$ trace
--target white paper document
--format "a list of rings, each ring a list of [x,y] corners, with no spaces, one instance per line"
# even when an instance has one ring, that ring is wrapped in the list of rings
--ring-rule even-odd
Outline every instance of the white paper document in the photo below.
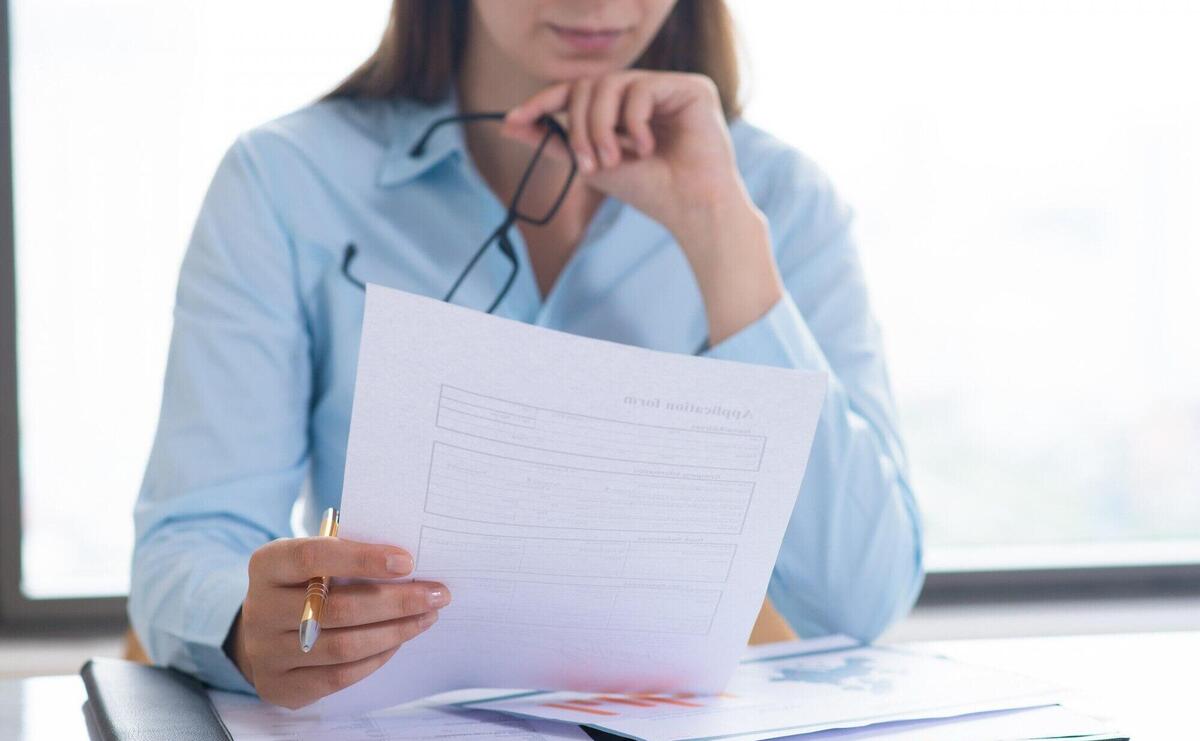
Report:
[[[581,739],[587,741],[588,737],[578,726],[534,719],[521,719],[496,713],[421,706],[412,706],[383,710],[346,720],[329,720],[310,710],[291,711],[263,703],[253,697],[227,692],[209,692],[212,701],[234,741],[423,741],[432,739],[495,741],[557,741],[561,739]]]
[[[319,703],[329,713],[358,712],[460,687],[548,688],[593,691],[714,693],[723,690],[739,659],[759,609],[800,486],[825,391],[825,375],[658,352],[556,332],[372,285],[367,292],[341,510],[341,538],[396,544],[414,553],[416,578],[444,581],[453,600],[430,630],[403,646],[385,666],[363,681]]]
[[[469,707],[495,710],[520,716],[578,723],[646,741],[668,741],[709,738],[727,741],[754,741],[839,728],[852,728],[890,722],[946,718],[990,711],[1054,705],[1056,685],[1000,671],[955,662],[939,656],[897,648],[854,646],[847,640],[826,639],[818,642],[793,642],[752,649],[723,694],[711,698],[675,693],[631,695],[569,692],[532,692],[473,703]]]

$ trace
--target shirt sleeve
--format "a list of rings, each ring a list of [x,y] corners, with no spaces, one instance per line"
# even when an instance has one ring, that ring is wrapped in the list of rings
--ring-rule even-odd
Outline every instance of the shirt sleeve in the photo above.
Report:
[[[760,201],[769,222],[786,295],[762,317],[707,351],[709,357],[828,373],[829,383],[807,468],[767,591],[775,607],[803,637],[841,633],[869,642],[910,609],[923,583],[922,526],[912,490],[885,363],[880,332],[869,307],[865,282],[851,228],[851,213],[811,165],[797,155],[786,160]]]
[[[136,536],[129,603],[130,619],[154,663],[186,671],[219,688],[254,691],[221,648],[246,593],[249,555],[269,540],[290,535],[290,514],[306,474],[308,455],[307,430],[312,378],[309,335],[298,293],[292,244],[265,194],[252,143],[243,137],[230,149],[217,170],[201,210],[181,269],[159,424],[135,512]]]

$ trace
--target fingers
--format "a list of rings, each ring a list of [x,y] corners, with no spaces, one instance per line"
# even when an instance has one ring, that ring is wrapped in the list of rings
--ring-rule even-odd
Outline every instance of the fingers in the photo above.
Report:
[[[432,582],[413,582],[402,584],[366,584],[339,586],[331,591],[330,596],[326,601],[321,620],[322,628],[343,628],[395,620],[399,618],[421,615],[444,607],[450,603],[450,594],[444,585]]]
[[[439,610],[450,603],[450,594],[444,585],[434,582],[373,582],[338,585],[329,593],[321,618],[322,631],[311,652],[304,654],[298,642],[297,627],[305,596],[305,582],[314,575],[383,580],[411,574],[412,558],[403,549],[330,538],[301,538],[276,541],[258,548],[251,558],[249,588],[235,627],[235,661],[265,701],[291,708],[301,707],[360,680],[384,664],[400,646],[436,623]]]
[[[570,146],[581,170],[586,174],[601,168],[615,167],[622,162],[624,152],[644,157],[652,154],[655,148],[655,139],[650,124],[656,104],[655,85],[674,84],[672,80],[654,82],[644,72],[628,71],[595,78],[584,78],[550,86],[509,112],[505,121],[505,134],[534,146],[539,142],[544,132],[537,123],[540,116],[565,112]]]
[[[542,116],[560,113],[565,109],[570,99],[572,88],[571,83],[559,83],[546,88],[523,103],[510,110],[505,118],[502,131],[506,135],[533,147],[538,146],[546,135],[545,129],[538,122]],[[549,152],[555,156],[561,154],[552,146]]]
[[[593,82],[589,79],[579,79],[572,87],[567,108],[569,142],[581,170],[585,173],[590,173],[596,169],[597,158],[588,134],[588,113],[591,101]]]
[[[522,142],[531,148],[537,147],[545,136],[545,132],[539,129],[536,124],[518,124],[506,120],[502,127],[502,134],[518,141]]]
[[[293,651],[295,658],[292,665],[316,666],[352,663],[398,647],[425,631],[437,621],[439,613],[435,610],[416,615],[389,621],[343,628],[323,630],[309,654],[300,654],[294,630],[281,638],[284,645],[280,649]]]
[[[618,167],[629,158],[647,158],[659,149],[665,131],[698,124],[708,127],[711,122],[724,123],[719,91],[711,79],[701,74],[625,70],[594,78],[583,78],[550,86],[509,112],[505,121],[505,135],[535,144],[534,137],[545,133],[538,123],[539,116],[565,113],[570,146],[581,171],[586,175],[598,170]]]
[[[313,577],[325,576],[355,578],[395,578],[412,573],[413,559],[404,549],[384,545],[370,544],[330,537],[312,537],[287,539],[275,541],[255,551],[250,562],[250,579],[278,585],[298,585]]]
[[[347,663],[319,666],[305,666],[292,669],[285,673],[286,680],[272,687],[270,692],[264,693],[260,688],[259,695],[266,701],[292,709],[305,706],[320,698],[349,686],[365,678],[388,661],[398,651],[398,646],[378,654]]]
[[[654,99],[651,87],[638,81],[631,85],[625,97],[622,120],[625,130],[632,139],[639,155],[645,157],[655,150],[655,139],[650,124],[654,109]]]
[[[594,86],[587,112],[586,129],[601,164],[606,167],[612,167],[620,163],[621,155],[616,129],[625,91],[629,86],[629,78],[610,75],[601,79]],[[572,131],[580,123],[573,121]]]
[[[572,83],[563,82],[547,87],[510,111],[506,117],[506,121],[516,124],[532,124],[543,115],[559,112],[565,109],[572,92]]]
[[[322,628],[338,628],[386,621],[419,614],[451,604],[451,595],[443,584],[432,582],[413,582],[409,583],[375,583],[338,585],[331,589],[325,603],[320,622]],[[254,601],[252,616],[256,625],[275,631],[295,633],[306,595],[304,586],[270,586],[262,593],[263,599]],[[270,606],[267,610],[259,609],[259,603]]]

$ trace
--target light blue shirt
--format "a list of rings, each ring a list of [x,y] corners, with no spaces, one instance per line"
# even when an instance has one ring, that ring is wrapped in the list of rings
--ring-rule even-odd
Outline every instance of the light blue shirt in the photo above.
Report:
[[[159,425],[136,510],[136,541],[128,612],[153,661],[192,673],[218,687],[253,691],[221,648],[247,590],[247,563],[252,551],[271,540],[292,535],[290,512],[308,481],[308,519],[340,499],[364,296],[340,271],[345,244],[359,248],[351,269],[357,279],[440,298],[506,211],[470,161],[459,126],[440,129],[420,158],[407,150],[434,118],[455,111],[452,99],[432,108],[407,102],[320,102],[240,136],[217,168],[182,265]],[[869,641],[910,608],[922,583],[921,533],[877,328],[851,232],[851,213],[816,167],[798,152],[741,120],[730,125],[740,171],[755,202],[768,218],[777,262],[789,293],[756,322],[705,352],[715,358],[828,372],[830,384],[804,479],[767,592],[776,607],[802,637],[842,632]],[[688,264],[667,229],[611,197],[602,206],[547,297],[540,296],[520,234],[512,230],[521,270],[497,314],[541,326],[661,350],[693,354],[706,338],[703,302]],[[484,308],[498,292],[510,266],[494,248],[472,272],[454,301]]]

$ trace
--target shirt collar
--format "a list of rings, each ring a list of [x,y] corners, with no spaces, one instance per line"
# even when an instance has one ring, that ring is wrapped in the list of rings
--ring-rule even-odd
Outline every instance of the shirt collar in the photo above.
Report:
[[[428,141],[422,154],[414,156],[409,153],[412,147],[432,123],[438,119],[458,114],[457,96],[452,90],[442,101],[432,104],[425,104],[406,99],[397,100],[393,109],[395,114],[392,138],[383,156],[377,175],[377,184],[385,187],[401,184],[415,179],[455,154],[464,154],[466,149],[461,126],[450,124],[442,126]]]

